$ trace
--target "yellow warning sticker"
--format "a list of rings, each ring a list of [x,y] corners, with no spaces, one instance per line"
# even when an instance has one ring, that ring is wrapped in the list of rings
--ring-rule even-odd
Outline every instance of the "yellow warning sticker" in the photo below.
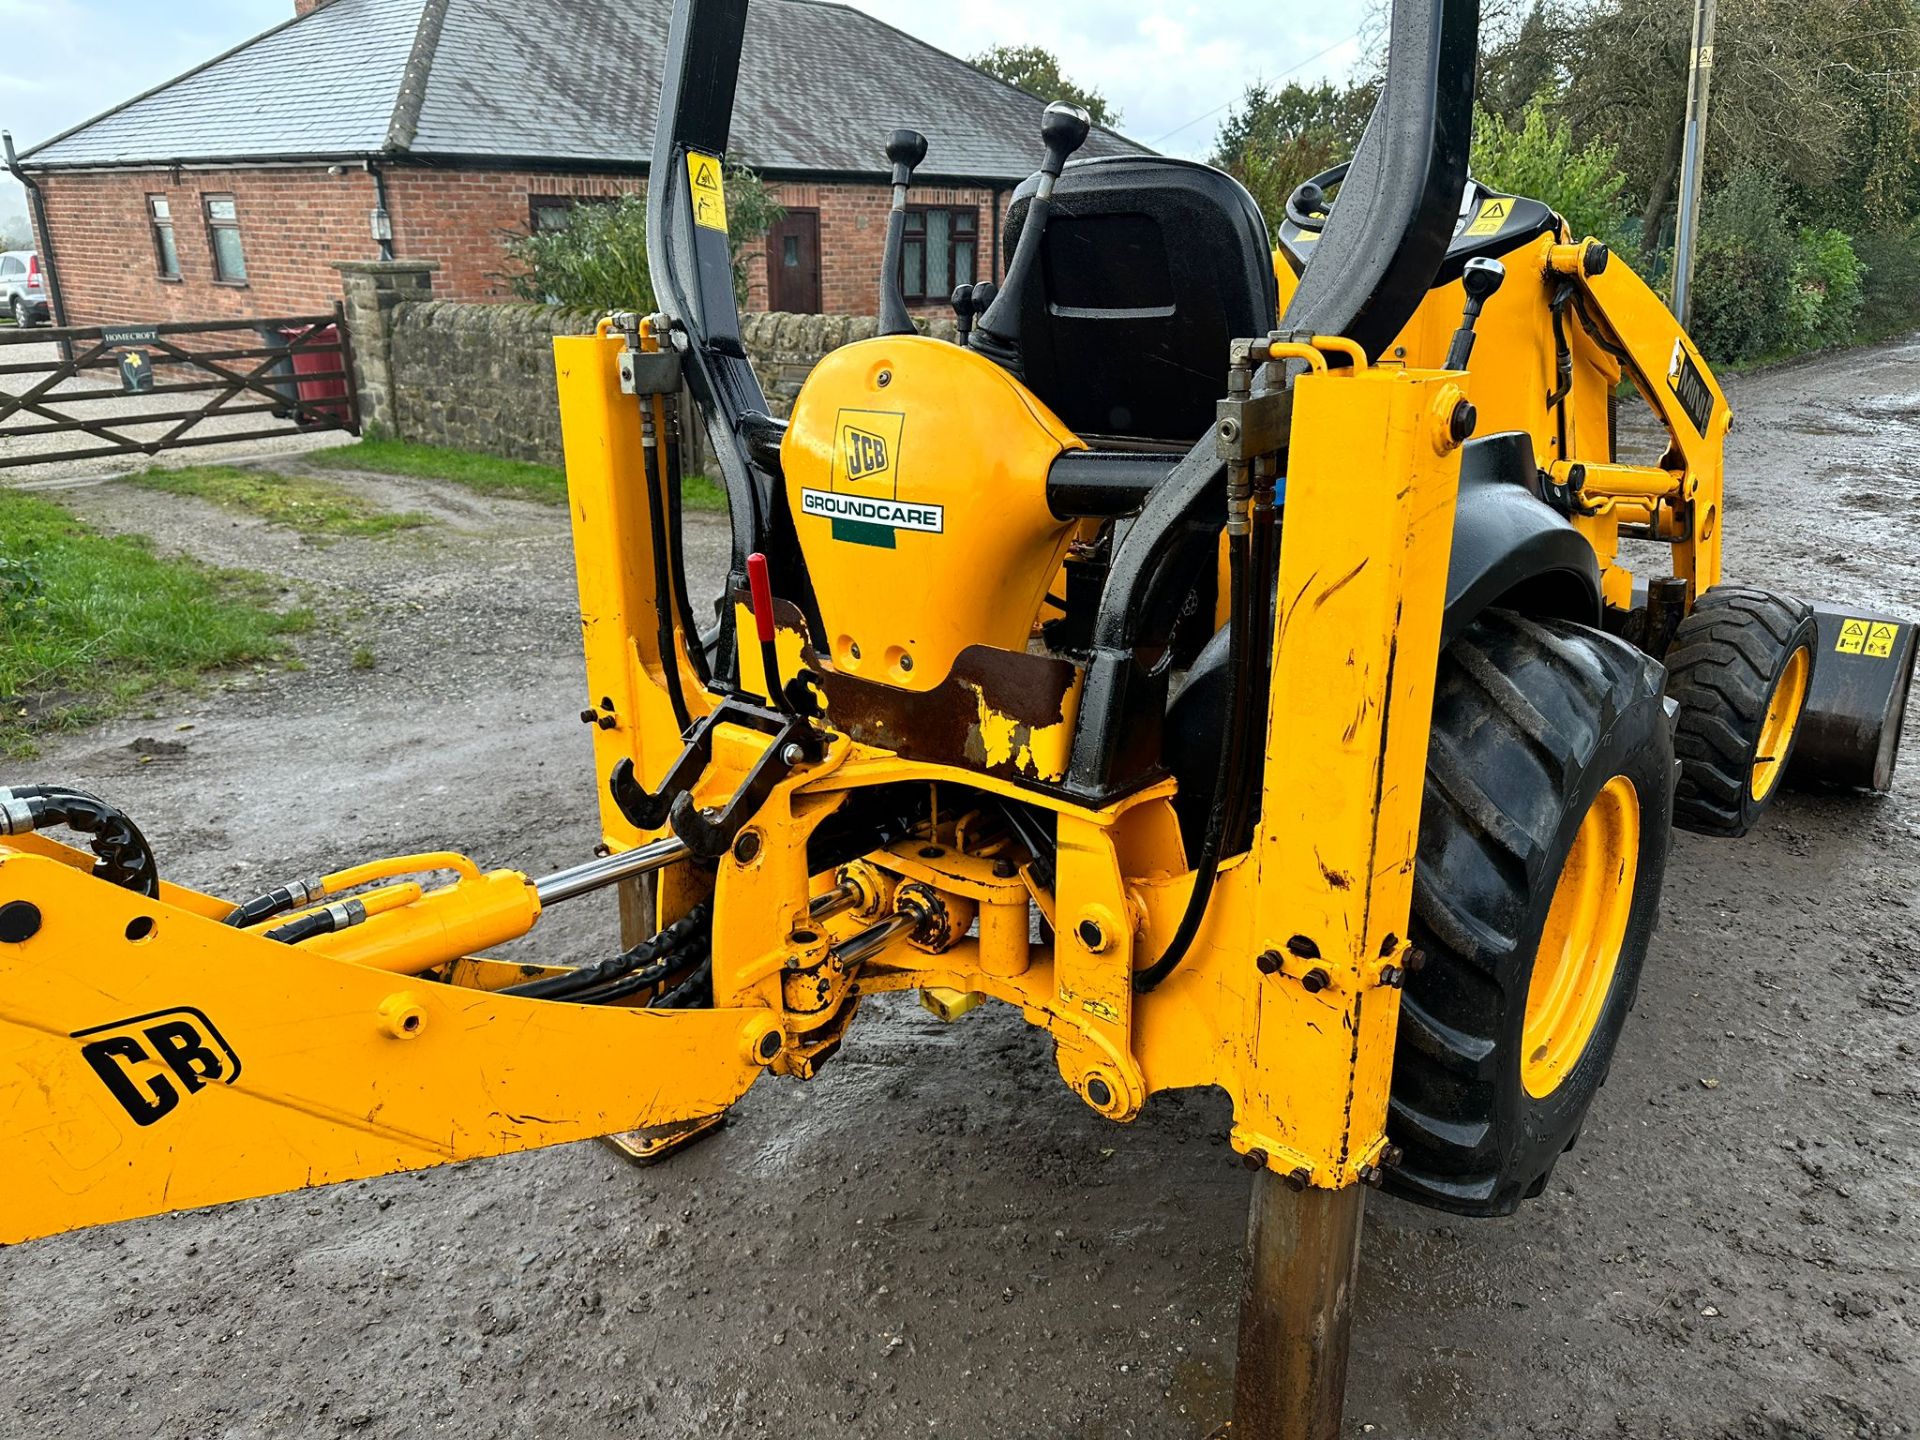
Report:
[[[1891,658],[1899,635],[1899,625],[1892,623],[1871,621],[1863,619],[1850,619],[1845,622],[1836,648],[1838,653],[1881,659]]]
[[[1476,219],[1463,231],[1466,237],[1487,237],[1497,235],[1511,217],[1514,201],[1508,198],[1495,198],[1484,202]]]
[[[695,224],[725,233],[728,229],[727,201],[725,196],[723,167],[720,158],[696,152],[689,152],[687,160]]]

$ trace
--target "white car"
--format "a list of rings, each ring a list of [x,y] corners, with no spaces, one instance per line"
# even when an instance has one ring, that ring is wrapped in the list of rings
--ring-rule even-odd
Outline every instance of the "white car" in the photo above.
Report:
[[[15,323],[23,328],[49,323],[51,318],[51,303],[40,258],[34,251],[0,251],[0,313],[10,314]]]

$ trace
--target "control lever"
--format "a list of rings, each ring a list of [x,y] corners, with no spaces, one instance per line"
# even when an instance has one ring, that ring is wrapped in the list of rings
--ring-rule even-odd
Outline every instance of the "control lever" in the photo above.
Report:
[[[878,334],[886,336],[916,333],[904,297],[902,267],[908,195],[914,169],[926,158],[928,142],[925,136],[910,129],[899,129],[892,133],[885,151],[892,165],[893,200],[886,241]]]
[[[768,565],[765,555],[755,551],[747,560],[751,607],[761,651],[769,708],[782,711],[791,710],[781,682],[776,640],[777,635]]]
[[[974,285],[962,284],[952,292],[951,302],[955,313],[958,333],[957,342],[962,347],[968,346],[974,320],[980,309],[976,303]]]
[[[1485,257],[1478,257],[1467,261],[1463,275],[1463,284],[1467,295],[1462,326],[1454,333],[1445,366],[1449,371],[1463,371],[1468,368],[1476,340],[1475,327],[1487,301],[1501,289],[1506,277],[1506,269],[1500,261]]]
[[[1048,106],[1043,116],[1042,137],[1047,153],[1039,173],[1039,181],[1013,259],[999,294],[978,320],[971,346],[1018,377],[1022,372],[1019,322],[1049,221],[1056,185],[1070,157],[1086,143],[1092,126],[1087,110],[1060,101]]]

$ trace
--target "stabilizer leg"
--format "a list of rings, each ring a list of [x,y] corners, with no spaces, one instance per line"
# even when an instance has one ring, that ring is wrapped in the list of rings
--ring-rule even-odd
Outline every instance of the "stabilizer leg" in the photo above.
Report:
[[[1241,1305],[1233,1423],[1229,1432],[1234,1440],[1338,1440],[1341,1431],[1365,1188],[1295,1190],[1278,1174],[1263,1170],[1254,1177],[1249,1224],[1250,1263]]]

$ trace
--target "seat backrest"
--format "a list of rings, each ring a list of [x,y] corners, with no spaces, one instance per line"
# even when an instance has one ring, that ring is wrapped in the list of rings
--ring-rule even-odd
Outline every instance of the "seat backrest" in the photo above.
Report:
[[[1157,157],[1121,156],[1072,163],[1059,182],[1041,260],[1020,318],[1023,363],[1029,387],[1080,436],[1190,445],[1210,428],[1226,388],[1229,342],[1270,333],[1277,320],[1278,295],[1266,223],[1251,196],[1234,178],[1203,164]],[[1004,247],[1011,258],[1033,193],[1032,181],[1016,192]]]

